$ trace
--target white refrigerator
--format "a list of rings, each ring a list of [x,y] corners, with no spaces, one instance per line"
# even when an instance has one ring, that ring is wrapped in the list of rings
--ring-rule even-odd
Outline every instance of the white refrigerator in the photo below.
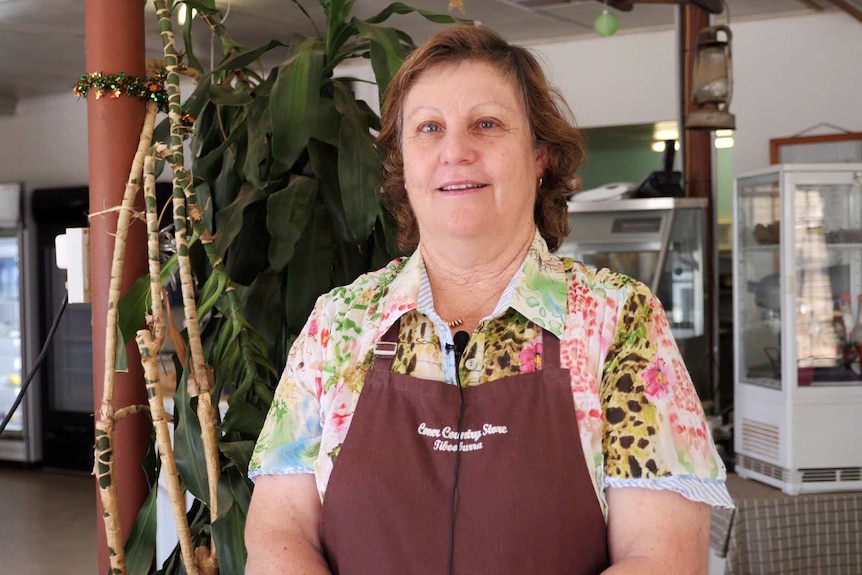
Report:
[[[24,304],[26,291],[34,287],[25,277],[26,264],[25,233],[22,216],[22,186],[18,184],[0,184],[0,422],[6,419],[22,389],[29,365],[26,342],[33,334],[24,318],[29,316]],[[0,435],[0,460],[35,462],[41,458],[39,415],[38,382],[34,381],[18,407],[14,411],[5,430]]]

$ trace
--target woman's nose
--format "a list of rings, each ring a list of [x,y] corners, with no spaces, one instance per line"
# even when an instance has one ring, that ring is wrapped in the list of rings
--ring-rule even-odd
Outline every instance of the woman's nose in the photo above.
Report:
[[[478,151],[474,142],[469,133],[452,130],[445,133],[441,143],[440,158],[441,162],[445,164],[454,164],[469,163],[475,160]]]

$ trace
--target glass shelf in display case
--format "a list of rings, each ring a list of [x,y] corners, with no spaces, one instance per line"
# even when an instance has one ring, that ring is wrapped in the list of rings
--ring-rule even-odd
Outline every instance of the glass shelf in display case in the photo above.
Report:
[[[734,183],[734,306],[735,354],[734,439],[737,473],[781,488],[788,493],[862,489],[862,365],[862,326],[856,327],[862,301],[862,164],[786,164],[739,176]]]

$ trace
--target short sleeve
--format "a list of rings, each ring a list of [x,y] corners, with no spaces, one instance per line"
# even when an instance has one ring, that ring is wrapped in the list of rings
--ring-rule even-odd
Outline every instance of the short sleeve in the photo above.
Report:
[[[693,500],[721,507],[733,507],[724,483],[726,472],[716,450],[696,391],[673,337],[662,305],[644,284],[636,282],[627,286],[629,293],[620,309],[616,333],[604,365],[600,393],[604,416],[603,445],[605,487],[636,487],[673,490]]]
[[[279,474],[314,473],[313,465],[319,454],[322,431],[321,409],[323,348],[328,341],[328,324],[325,320],[324,306],[322,297],[317,303],[309,319],[289,351],[286,366],[275,392],[271,406],[253,451],[249,467],[249,477],[253,479],[258,475]]]

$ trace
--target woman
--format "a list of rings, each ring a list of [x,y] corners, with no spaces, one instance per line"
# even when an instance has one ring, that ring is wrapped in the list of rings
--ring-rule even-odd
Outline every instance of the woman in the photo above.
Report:
[[[379,142],[385,156],[384,190],[399,223],[399,243],[414,253],[321,298],[294,347],[249,468],[256,483],[246,530],[249,573],[425,574],[429,573],[488,574],[705,573],[710,505],[732,505],[723,484],[724,470],[714,450],[696,394],[673,341],[661,305],[641,283],[605,270],[598,271],[551,255],[568,232],[566,197],[583,152],[582,138],[533,57],[484,28],[458,27],[438,33],[409,57],[391,83],[385,99]]]

